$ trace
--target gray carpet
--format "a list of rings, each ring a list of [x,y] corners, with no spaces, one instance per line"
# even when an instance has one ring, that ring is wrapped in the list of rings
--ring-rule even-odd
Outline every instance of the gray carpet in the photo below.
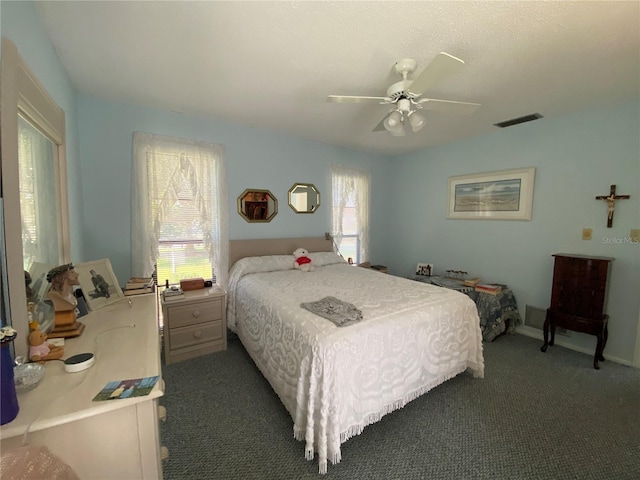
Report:
[[[602,363],[599,371],[592,369],[592,357],[557,346],[552,347],[545,353],[540,352],[541,341],[519,335],[507,335],[485,345],[485,379],[476,379],[465,373],[437,387],[400,410],[392,413],[342,445],[342,462],[329,466],[327,476],[319,476],[317,460],[307,461],[304,457],[304,444],[293,439],[291,418],[238,340],[229,340],[229,350],[163,367],[166,392],[160,403],[167,407],[167,419],[161,428],[162,443],[168,447],[170,455],[163,465],[165,479],[185,480],[192,479],[490,479],[640,479],[640,370],[609,362]]]

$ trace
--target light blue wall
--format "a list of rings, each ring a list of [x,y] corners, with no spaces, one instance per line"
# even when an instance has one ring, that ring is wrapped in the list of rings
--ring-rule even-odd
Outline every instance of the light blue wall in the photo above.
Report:
[[[570,252],[616,257],[613,264],[608,312],[611,318],[607,355],[629,362],[633,356],[640,298],[640,246],[602,241],[628,238],[630,228],[640,228],[640,158],[638,104],[589,111],[559,119],[545,119],[499,131],[485,136],[392,159],[356,152],[212,120],[120,104],[76,94],[41,25],[32,2],[0,2],[2,35],[12,39],[45,88],[66,112],[73,262],[110,257],[119,278],[128,277],[130,250],[130,174],[132,134],[135,130],[193,138],[224,144],[228,163],[231,238],[247,238],[318,235],[329,229],[328,193],[330,185],[327,165],[332,162],[370,168],[373,174],[372,203],[372,262],[387,264],[393,274],[410,275],[419,260],[434,263],[437,271],[463,269],[486,280],[509,284],[516,294],[523,316],[525,304],[546,308],[550,299],[553,252]],[[448,176],[528,166],[537,167],[532,222],[445,220]],[[248,187],[270,189],[280,201],[279,213],[270,224],[248,224],[235,213],[236,196]],[[315,215],[295,215],[286,204],[286,193],[293,182],[314,182],[323,194],[323,205]],[[593,197],[607,193],[610,184],[618,184],[618,192],[632,197],[617,204],[613,228],[606,229],[606,205]],[[565,341],[592,351],[595,337],[574,333]],[[582,227],[593,228],[593,241],[580,240]]]
[[[139,131],[195,139],[224,145],[227,164],[231,239],[309,236],[320,236],[330,229],[330,183],[329,164],[333,162],[369,169],[372,173],[372,199],[371,240],[372,259],[381,262],[386,261],[385,253],[389,251],[387,241],[390,235],[386,227],[390,209],[388,183],[386,179],[390,174],[391,165],[387,157],[367,154],[245,127],[225,123],[209,118],[191,116],[101,100],[91,97],[79,95],[80,131],[80,148],[83,161],[83,182],[85,193],[84,237],[87,258],[109,257],[118,278],[126,278],[129,274],[130,250],[130,202],[132,146],[133,131]],[[236,199],[247,188],[269,189],[279,201],[278,213],[270,223],[249,223],[237,214]],[[312,215],[295,214],[287,204],[287,191],[296,182],[314,183],[321,193],[321,207]]]
[[[630,362],[633,356],[640,301],[640,244],[608,243],[629,238],[631,228],[640,228],[640,142],[639,105],[635,103],[621,107],[593,110],[557,119],[544,119],[497,131],[489,135],[423,151],[394,160],[392,187],[394,198],[391,225],[400,246],[389,265],[393,273],[410,274],[418,261],[433,263],[438,274],[450,269],[469,271],[470,276],[480,276],[486,281],[508,284],[515,293],[523,319],[526,304],[547,309],[549,305],[553,264],[552,254],[562,252],[616,257],[612,267],[608,311],[610,318],[607,354]],[[448,176],[459,175],[530,166],[536,167],[535,185],[532,221],[446,220]],[[618,194],[630,194],[632,199],[619,201],[616,206],[613,228],[606,228],[607,207],[604,201],[596,201],[594,196],[608,194],[610,184],[616,184]],[[595,337],[572,332],[570,339],[555,338],[591,350],[595,347]],[[593,239],[588,242],[580,239],[584,227],[593,229]]]
[[[71,254],[74,261],[83,257],[83,240],[81,224],[82,210],[82,198],[81,165],[78,145],[76,95],[75,90],[51,43],[45,33],[33,2],[20,2],[0,1],[2,36],[11,40],[15,43],[21,56],[49,94],[66,113],[66,152],[68,176],[69,203],[70,207]]]

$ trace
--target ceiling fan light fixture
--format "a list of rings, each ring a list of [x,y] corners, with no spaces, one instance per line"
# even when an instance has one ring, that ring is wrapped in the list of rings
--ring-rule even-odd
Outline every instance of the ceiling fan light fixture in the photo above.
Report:
[[[420,131],[424,127],[425,123],[425,119],[421,114],[414,110],[414,111],[410,112],[408,118],[409,118],[409,122],[414,133]]]
[[[395,110],[385,119],[384,124],[385,128],[389,131],[391,131],[401,125],[403,118],[401,112]]]
[[[406,135],[405,130],[402,125],[399,125],[398,128],[397,128],[393,130],[389,130],[389,132],[392,136],[401,137],[405,136]]]

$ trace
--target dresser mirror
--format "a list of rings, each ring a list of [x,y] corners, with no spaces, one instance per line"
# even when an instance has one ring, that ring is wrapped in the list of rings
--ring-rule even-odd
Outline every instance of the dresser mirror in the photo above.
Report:
[[[290,207],[297,213],[314,213],[320,205],[320,193],[316,187],[312,184],[302,183],[295,183],[288,192],[288,202]]]
[[[246,221],[251,223],[258,222],[269,222],[274,218],[278,211],[278,203],[277,199],[269,190],[251,189],[247,189],[238,197],[237,202],[238,212]]]
[[[42,294],[48,286],[42,282],[44,270],[51,265],[70,263],[70,244],[65,145],[65,113],[48,94],[30,70],[11,41],[3,37],[0,75],[2,108],[0,114],[3,137],[0,147],[3,160],[1,167],[4,225],[22,226],[5,230],[4,246],[6,257],[2,281],[3,297],[9,301],[3,303],[1,314],[4,323],[11,323],[18,332],[18,341],[14,342],[15,355],[28,356],[27,300],[36,303],[35,318],[43,329],[51,319],[51,311],[39,310]],[[31,289],[35,294],[34,298],[27,298],[25,270],[31,274]]]

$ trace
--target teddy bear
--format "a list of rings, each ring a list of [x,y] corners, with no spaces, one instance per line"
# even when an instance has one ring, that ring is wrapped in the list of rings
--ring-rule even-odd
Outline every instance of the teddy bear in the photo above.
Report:
[[[37,327],[29,334],[28,339],[30,345],[29,352],[29,359],[34,362],[42,362],[46,360],[53,360],[60,359],[64,353],[64,347],[54,345],[47,342],[47,334],[43,332]]]
[[[315,267],[312,265],[311,260],[308,256],[308,251],[303,248],[297,248],[293,253],[295,258],[294,263],[294,268],[298,269],[303,272],[310,272],[315,270]]]

